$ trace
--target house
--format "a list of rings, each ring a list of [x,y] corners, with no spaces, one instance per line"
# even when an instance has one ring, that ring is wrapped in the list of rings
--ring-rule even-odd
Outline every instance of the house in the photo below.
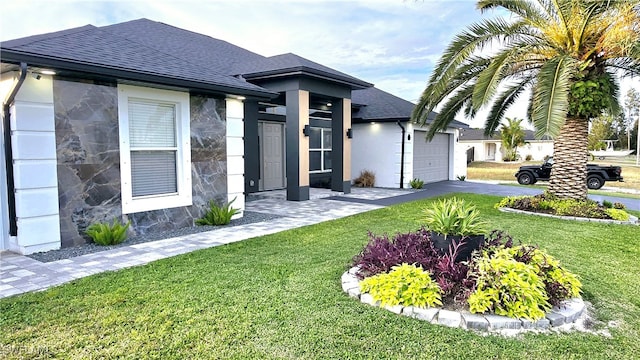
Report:
[[[466,158],[465,149],[458,142],[458,132],[469,127],[461,122],[453,121],[447,131],[438,133],[431,141],[426,141],[426,128],[408,122],[415,104],[373,87],[352,92],[352,100],[355,106],[353,111],[352,174],[355,178],[362,171],[367,170],[373,172],[376,178],[375,187],[407,188],[411,180],[416,178],[428,183],[447,180],[454,180],[459,176],[466,176]],[[436,114],[432,113],[427,120],[427,127]]]
[[[459,141],[469,154],[469,161],[489,161],[502,162],[505,155],[501,140],[500,134],[497,130],[493,135],[489,136],[484,135],[484,129],[479,129],[469,128],[461,130]],[[518,147],[517,151],[519,159],[524,160],[530,157],[530,160],[542,160],[547,156],[553,155],[553,140],[549,138],[536,139],[534,131],[528,130],[524,130],[525,136],[525,145]]]
[[[3,42],[0,46],[0,90],[3,100],[3,115],[0,184],[1,205],[0,248],[25,254],[85,243],[84,230],[93,223],[116,220],[131,221],[130,231],[137,235],[191,226],[211,199],[221,203],[235,199],[234,206],[244,210],[245,194],[274,189],[286,189],[288,201],[308,201],[310,186],[324,186],[349,194],[352,177],[352,159],[372,157],[371,149],[351,148],[372,133],[365,128],[377,120],[386,128],[408,120],[408,103],[400,119],[383,112],[384,101],[400,102],[392,95],[373,88],[372,84],[293,54],[265,57],[224,41],[145,19],[101,27],[87,26]],[[405,173],[414,176],[413,142],[421,135],[407,124]],[[446,156],[455,146],[453,129],[440,144]],[[451,178],[451,168],[439,178]],[[401,143],[396,136],[389,148]]]

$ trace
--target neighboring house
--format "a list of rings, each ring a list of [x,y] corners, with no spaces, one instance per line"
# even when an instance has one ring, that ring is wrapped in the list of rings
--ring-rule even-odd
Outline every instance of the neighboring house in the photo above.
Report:
[[[465,148],[458,143],[458,132],[462,129],[467,129],[468,125],[454,120],[446,132],[437,133],[431,141],[426,141],[426,129],[409,122],[415,104],[375,88],[369,88],[352,92],[352,100],[355,105],[353,113],[352,164],[352,174],[354,178],[364,170],[372,171],[376,178],[375,186],[394,188],[402,187],[407,188],[411,179],[418,178],[427,183],[448,180],[453,180],[462,175],[466,176],[466,161]],[[436,114],[432,113],[427,123],[431,121]]]
[[[505,154],[503,149],[499,130],[489,137],[484,134],[484,129],[471,129],[463,129],[460,133],[459,142],[469,154],[469,161],[489,161],[502,162]],[[525,145],[518,147],[517,152],[520,160],[525,160],[530,155],[532,160],[542,160],[547,156],[553,155],[553,140],[549,138],[540,139],[536,139],[534,131],[528,130],[524,130],[525,136]]]
[[[85,243],[84,230],[92,223],[115,220],[132,221],[132,234],[159,232],[193,225],[211,199],[221,203],[235,199],[234,206],[244,210],[245,194],[272,189],[286,189],[288,201],[309,200],[309,186],[325,186],[337,191],[350,192],[352,161],[371,151],[352,148],[362,123],[352,126],[352,111],[363,114],[379,105],[367,102],[395,98],[364,81],[292,54],[264,57],[227,42],[145,19],[102,27],[88,26],[3,42],[0,46],[1,69],[0,94],[3,100],[3,115],[0,188],[0,248],[27,254]],[[379,97],[360,102],[358,91],[374,91]],[[451,157],[455,134],[439,150]],[[413,140],[407,137],[407,153],[411,160]],[[375,117],[361,116],[355,120],[369,122]],[[410,161],[405,161],[407,174],[413,174]],[[407,135],[421,136],[408,125]],[[386,125],[397,126],[388,114]],[[451,178],[452,166],[441,179]],[[405,110],[402,122],[411,112]]]

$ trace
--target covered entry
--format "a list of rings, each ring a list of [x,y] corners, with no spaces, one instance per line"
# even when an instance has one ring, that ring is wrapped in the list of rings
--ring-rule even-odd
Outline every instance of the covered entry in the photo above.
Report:
[[[430,143],[425,138],[426,132],[422,131],[415,131],[415,135],[413,161],[413,177],[423,180],[426,183],[449,180],[449,166],[450,140],[451,136],[448,134],[436,134]]]

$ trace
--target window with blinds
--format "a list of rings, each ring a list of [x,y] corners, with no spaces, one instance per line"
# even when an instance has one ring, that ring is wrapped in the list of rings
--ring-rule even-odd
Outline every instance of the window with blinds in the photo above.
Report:
[[[124,214],[192,205],[192,198],[190,126],[189,92],[163,90],[123,84],[118,84],[118,106],[120,149],[120,161],[122,196],[122,210]]]
[[[177,193],[177,167],[176,118],[175,104],[166,104],[155,102],[129,99],[129,137],[131,156],[132,195],[134,197]]]

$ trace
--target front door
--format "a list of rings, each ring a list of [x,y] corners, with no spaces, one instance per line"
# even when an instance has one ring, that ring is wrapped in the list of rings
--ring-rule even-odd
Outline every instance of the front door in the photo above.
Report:
[[[495,160],[496,152],[496,144],[492,143],[488,143],[487,146],[487,155],[486,160]]]
[[[284,123],[262,122],[261,137],[261,162],[262,184],[262,190],[268,190],[281,189],[285,188],[285,178],[284,145]]]

